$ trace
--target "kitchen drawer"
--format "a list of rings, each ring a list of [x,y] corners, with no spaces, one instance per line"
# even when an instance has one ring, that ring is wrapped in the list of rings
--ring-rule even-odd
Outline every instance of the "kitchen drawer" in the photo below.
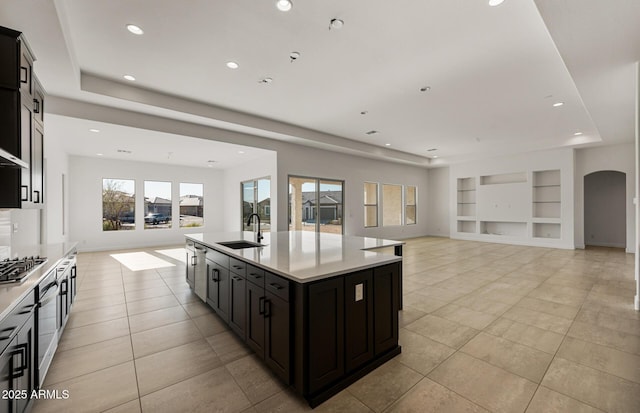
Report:
[[[234,273],[243,277],[247,276],[246,275],[247,264],[244,262],[240,260],[230,257],[229,260],[229,269]]]
[[[207,259],[216,263],[223,267],[228,269],[229,267],[229,257],[226,255],[218,251],[212,249],[208,249],[206,256]]]
[[[273,274],[265,272],[265,290],[269,291],[279,297],[288,302],[289,300],[289,281],[283,278]]]
[[[35,309],[35,291],[31,290],[29,295],[20,301],[3,320],[0,321],[0,352],[4,350],[9,343],[12,337],[17,333],[20,328],[29,318]]]
[[[259,268],[252,265],[247,264],[246,275],[247,280],[260,287],[264,288],[265,282],[265,271]]]

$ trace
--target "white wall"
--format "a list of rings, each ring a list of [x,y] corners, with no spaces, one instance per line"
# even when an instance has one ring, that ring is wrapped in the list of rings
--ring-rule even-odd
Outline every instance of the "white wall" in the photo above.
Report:
[[[449,184],[450,191],[449,198],[451,236],[458,238],[527,245],[533,245],[566,248],[574,248],[574,222],[573,218],[574,204],[574,155],[572,149],[558,149],[556,150],[542,151],[518,154],[475,161],[451,166]],[[478,201],[477,209],[478,221],[482,220],[481,213],[486,210],[481,204],[481,196],[494,188],[483,188],[478,184],[481,176],[506,174],[523,173],[526,177],[526,182],[515,184],[505,184],[504,188],[495,188],[503,191],[508,207],[496,199],[495,203],[502,208],[509,217],[501,221],[527,222],[527,233],[520,236],[504,236],[478,233],[464,234],[457,232],[457,178],[475,177]],[[532,238],[531,234],[534,220],[532,216],[532,175],[534,171],[557,170],[561,170],[561,196],[560,219],[561,232],[559,239]],[[520,191],[519,199],[514,199],[514,193],[506,191],[508,185],[512,187],[513,191]],[[498,194],[487,194],[489,196],[498,196]],[[491,222],[495,219],[486,218]]]
[[[575,187],[575,244],[577,248],[584,248],[585,244],[584,239],[584,176],[593,172],[602,171],[617,171],[625,173],[627,177],[626,184],[626,222],[627,232],[626,251],[630,253],[635,252],[635,207],[632,202],[635,195],[635,151],[633,143],[581,149],[576,150]]]
[[[271,177],[271,207],[272,211],[277,211],[277,200],[276,196],[278,187],[277,182],[277,154],[274,152],[262,158],[254,160],[245,164],[230,168],[224,170],[224,194],[223,198],[224,210],[224,231],[237,231],[241,230],[241,216],[242,212],[241,195],[241,182],[258,178]],[[271,227],[274,232],[277,227],[277,214],[272,214],[271,219]]]
[[[279,189],[277,215],[278,231],[288,231],[288,175],[344,180],[344,234],[384,238],[407,238],[427,235],[429,193],[428,189],[427,170],[422,168],[375,160],[312,148],[295,145],[281,145],[278,150],[277,184]],[[395,184],[417,186],[417,221],[416,225],[364,228],[364,182],[377,182],[381,184]],[[381,224],[381,211],[379,206],[379,224]]]
[[[184,242],[184,233],[211,231],[221,231],[223,227],[223,197],[224,187],[222,171],[214,169],[164,165],[160,164],[122,161],[87,157],[69,156],[69,187],[70,223],[69,240],[79,242],[78,250],[86,251],[131,248],[146,246],[180,244]],[[136,196],[136,209],[135,213],[136,229],[132,231],[102,231],[102,204],[101,195],[103,178],[131,179],[135,180]],[[144,180],[172,182],[172,200],[176,201],[173,208],[174,224],[173,228],[163,229],[144,230]],[[204,226],[195,228],[179,228],[179,212],[176,206],[179,198],[179,182],[204,183]]]
[[[45,160],[45,207],[42,213],[42,243],[50,244],[64,242],[68,240],[69,226],[69,203],[68,156],[62,149],[63,145],[58,141],[54,134],[45,134],[44,154]],[[65,181],[65,199],[63,199],[63,178]],[[63,209],[63,201],[65,206]]]
[[[621,248],[626,248],[626,174],[615,171],[601,171],[584,176],[584,221],[585,243],[587,245]]]
[[[433,236],[450,237],[450,224],[449,181],[450,167],[441,167],[428,170],[428,190],[429,194],[427,207],[428,219],[427,225],[428,235]]]

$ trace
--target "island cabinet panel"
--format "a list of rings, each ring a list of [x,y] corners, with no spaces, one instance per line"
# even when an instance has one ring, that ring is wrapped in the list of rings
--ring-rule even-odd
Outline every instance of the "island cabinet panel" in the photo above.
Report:
[[[265,331],[265,319],[264,314],[265,298],[265,293],[264,284],[258,285],[252,282],[247,282],[246,287],[247,322],[246,329],[246,341],[250,348],[252,348],[258,357],[264,359]]]
[[[290,312],[289,303],[266,289],[265,296],[264,310],[265,324],[265,363],[288,385],[291,380],[290,320],[291,316]]]
[[[396,263],[384,266],[374,268],[373,272],[374,308],[374,347],[375,355],[377,356],[393,348],[397,347],[398,339],[398,327],[399,289],[399,267]]]
[[[345,367],[344,340],[344,280],[342,276],[324,281],[317,282],[309,285],[307,301],[308,305],[308,325],[314,328],[307,328],[308,358],[309,368],[307,372],[308,388],[309,393],[313,393],[334,382],[344,375]]]
[[[229,295],[230,275],[228,269],[213,261],[207,259],[208,285],[207,298],[207,302],[225,322],[229,322]]]
[[[244,277],[232,271],[230,275],[230,279],[229,288],[230,286],[229,297],[230,301],[229,306],[229,325],[241,338],[245,339],[246,331],[246,281]]]
[[[345,359],[347,372],[350,372],[359,367],[370,360],[374,358],[374,330],[373,287],[373,271],[368,270],[352,274],[345,277]]]
[[[191,288],[194,289],[195,275],[196,264],[195,249],[195,245],[192,241],[187,241],[185,246],[186,254],[186,281]]]

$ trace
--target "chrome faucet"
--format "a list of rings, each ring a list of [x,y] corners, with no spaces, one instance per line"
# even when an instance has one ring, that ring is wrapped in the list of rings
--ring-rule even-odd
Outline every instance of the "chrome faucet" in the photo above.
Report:
[[[257,219],[258,226],[257,239],[258,244],[263,238],[263,237],[261,233],[261,226],[260,217],[257,213],[253,213],[249,215],[246,225],[248,226],[251,225],[252,219],[255,216]]]

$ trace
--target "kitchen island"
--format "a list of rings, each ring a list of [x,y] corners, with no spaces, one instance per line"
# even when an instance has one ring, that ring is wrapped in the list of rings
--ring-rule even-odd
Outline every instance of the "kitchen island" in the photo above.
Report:
[[[300,231],[267,233],[258,246],[240,245],[237,241],[256,243],[256,234],[249,232],[186,234],[187,263],[186,278],[190,286],[264,361],[278,377],[300,394],[314,407],[401,352],[398,342],[398,314],[401,291],[402,258],[400,253],[403,242],[388,240]],[[394,247],[396,255],[372,251],[383,247]]]

